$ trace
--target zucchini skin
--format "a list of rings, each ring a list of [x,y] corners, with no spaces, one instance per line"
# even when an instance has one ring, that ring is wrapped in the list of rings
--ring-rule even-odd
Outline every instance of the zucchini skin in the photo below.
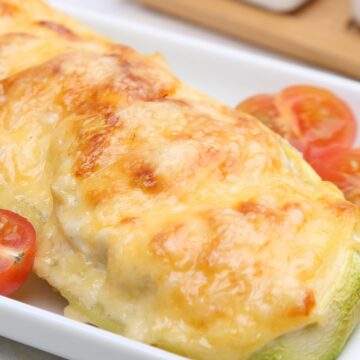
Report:
[[[332,298],[328,306],[328,312],[327,320],[321,325],[310,325],[303,329],[282,336],[268,344],[248,358],[251,360],[333,360],[337,358],[360,319],[360,258],[357,252],[352,250],[347,254],[346,263],[340,276]]]
[[[334,295],[328,305],[328,316],[326,321],[320,325],[310,325],[297,331],[282,336],[274,340],[249,357],[248,360],[335,360],[338,356],[343,348],[352,332],[360,319],[360,258],[356,251],[350,250],[346,257],[346,263],[334,289]],[[121,334],[123,329],[122,324],[118,323],[111,319],[107,318],[101,306],[96,305],[92,308],[86,308],[79,301],[68,294],[62,294],[70,300],[70,306],[75,310],[87,318],[90,323],[115,333]],[[177,351],[173,347],[171,350],[179,354],[184,355],[182,351]]]

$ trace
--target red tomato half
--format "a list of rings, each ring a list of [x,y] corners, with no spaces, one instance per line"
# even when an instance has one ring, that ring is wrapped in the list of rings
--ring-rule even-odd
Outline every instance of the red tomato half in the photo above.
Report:
[[[302,152],[306,160],[310,161],[333,148],[342,149],[349,149],[354,141],[356,133],[356,121],[350,109],[344,102],[331,92],[320,88],[309,86],[292,86],[283,90],[275,96],[267,95],[258,95],[249,98],[238,105],[237,109],[253,115],[274,131],[278,133],[290,141],[292,145]]]
[[[242,111],[255,117],[275,132],[285,137],[287,136],[284,126],[281,122],[280,115],[277,106],[276,107],[274,96],[265,94],[261,94],[249,98],[242,102],[237,105],[237,109]]]
[[[32,269],[35,255],[35,241],[36,235],[33,226],[24,218],[19,215],[7,210],[0,209],[0,295],[9,295],[19,288],[25,281]]]
[[[330,151],[321,157],[316,159],[311,163],[313,167],[323,179],[334,183],[343,191],[346,198],[359,206],[360,206],[360,148],[348,150],[343,152],[339,152],[335,150]]]
[[[352,112],[346,104],[334,94],[324,89],[310,86],[293,86],[285,89],[275,96],[275,102],[287,129],[287,135],[292,144],[302,152],[305,158],[309,161],[319,156],[333,147],[345,149],[350,149],[355,139],[356,131],[356,121]]]

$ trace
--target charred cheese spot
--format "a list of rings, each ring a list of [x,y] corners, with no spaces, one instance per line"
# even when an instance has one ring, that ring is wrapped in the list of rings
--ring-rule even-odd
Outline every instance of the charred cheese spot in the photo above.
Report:
[[[111,138],[111,133],[122,128],[123,123],[121,121],[119,117],[109,111],[107,115],[108,109],[104,109],[102,117],[100,111],[96,118],[100,117],[100,121],[95,121],[93,130],[88,130],[82,129],[81,124],[78,133],[79,142],[77,148],[79,154],[75,163],[75,173],[77,177],[86,177],[90,175],[100,168],[104,163],[104,152],[109,145]],[[101,126],[98,129],[97,126]],[[88,122],[85,121],[83,124]]]
[[[128,169],[131,175],[131,181],[133,186],[138,187],[144,191],[148,193],[155,194],[160,192],[163,188],[162,180],[159,176],[155,174],[154,169],[147,164],[140,161],[135,161],[129,165]]]
[[[127,217],[123,218],[120,222],[120,224],[124,225],[131,224],[135,224],[137,220],[137,218],[135,217]]]
[[[94,172],[99,166],[98,160],[104,149],[108,140],[106,131],[102,131],[104,132],[99,132],[87,134],[83,136],[81,144],[79,146],[79,151],[82,153],[78,159],[79,165],[76,166],[75,175],[79,177],[87,176]]]
[[[65,26],[61,24],[54,22],[46,20],[41,20],[36,23],[37,24],[42,27],[50,30],[69,40],[74,40],[78,38],[78,36],[71,30]]]
[[[307,289],[302,292],[304,293],[299,296],[297,303],[297,306],[291,309],[289,313],[292,316],[309,316],[316,305],[316,301],[315,296],[313,290],[309,289]]]
[[[275,223],[281,219],[281,211],[277,211],[265,205],[263,205],[259,203],[251,201],[244,201],[246,202],[241,202],[237,207],[237,211],[243,215],[248,217],[252,219],[252,220],[261,219],[260,221],[263,221],[263,217],[267,219],[267,221],[275,222]]]

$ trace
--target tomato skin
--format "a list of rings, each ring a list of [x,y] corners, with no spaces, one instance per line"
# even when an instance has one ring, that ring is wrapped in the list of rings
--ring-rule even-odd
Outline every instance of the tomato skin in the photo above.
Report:
[[[274,96],[266,94],[259,94],[251,97],[241,102],[237,105],[236,109],[240,110],[255,117],[275,132],[285,137],[286,133],[280,118],[280,114],[276,104]]]
[[[18,289],[26,280],[32,269],[34,261],[36,248],[35,244],[36,234],[32,225],[24,218],[19,215],[8,210],[0,209],[0,295],[8,296]]]
[[[360,148],[343,151],[338,151],[337,149],[333,149],[312,161],[311,164],[313,167],[322,178],[324,180],[330,181],[337,185],[344,193],[345,197],[350,201],[360,206]]]
[[[350,149],[353,143],[356,135],[356,121],[354,116],[348,106],[339,98],[334,94],[327,90],[311,86],[300,85],[288,87],[284,89],[274,96],[264,94],[251,97],[240,103],[236,108],[250,114],[257,118],[271,129],[285,138],[296,148],[303,153],[304,157],[307,161],[311,161],[332,149]]]
[[[356,133],[356,121],[352,112],[345,102],[328,90],[311,86],[300,85],[289,87],[283,90],[275,96],[275,102],[284,121],[287,125],[287,137],[294,146],[303,153],[305,159],[310,161],[334,148],[350,149],[355,139]]]

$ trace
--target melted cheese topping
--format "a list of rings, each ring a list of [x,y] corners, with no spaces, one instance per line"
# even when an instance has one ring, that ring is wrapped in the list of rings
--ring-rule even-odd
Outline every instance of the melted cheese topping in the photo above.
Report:
[[[200,359],[244,359],[272,339],[320,320],[326,312],[326,300],[331,292],[343,256],[349,248],[359,214],[356,207],[345,201],[339,190],[329,183],[322,182],[312,170],[288,144],[252,118],[232,110],[185,86],[174,77],[159,55],[143,56],[126,47],[111,44],[37,1],[33,0],[20,5],[20,1],[0,2],[0,73],[1,77],[0,144],[0,197],[2,206],[18,211],[31,219],[37,228],[39,240],[35,270],[73,302],[97,316],[100,308],[104,318],[119,325],[120,331],[127,336]]]

